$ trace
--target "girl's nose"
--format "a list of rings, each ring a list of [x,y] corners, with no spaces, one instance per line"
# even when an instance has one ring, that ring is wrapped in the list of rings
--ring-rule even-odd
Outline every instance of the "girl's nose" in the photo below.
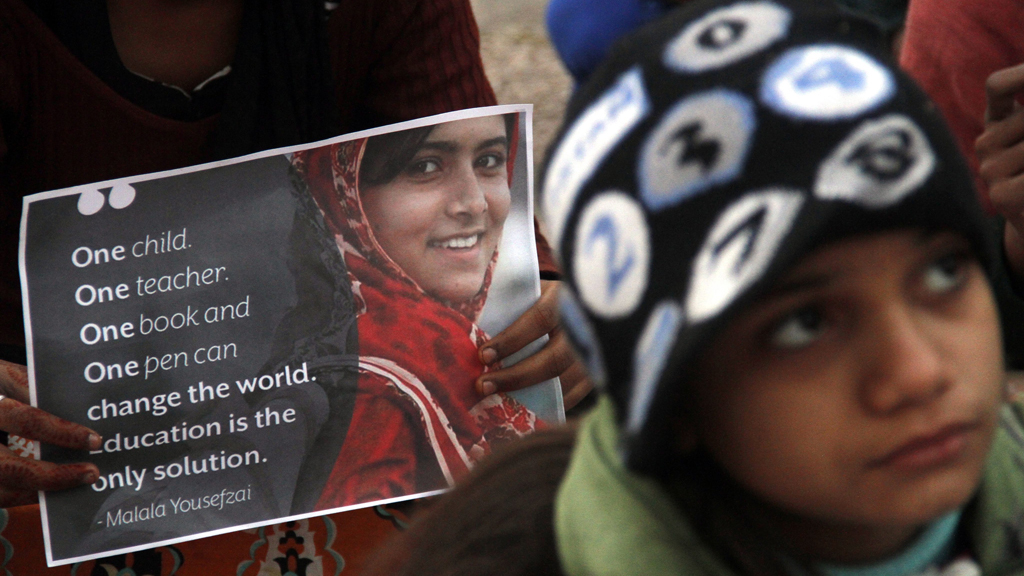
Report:
[[[951,382],[951,376],[947,371],[943,352],[935,333],[937,319],[928,318],[925,312],[917,311],[905,304],[898,304],[889,307],[881,313],[864,336],[869,340],[863,348],[869,352],[863,359],[864,376],[861,389],[864,404],[872,412],[886,414],[911,406],[925,405],[941,396],[948,388]]]
[[[482,187],[472,166],[459,166],[461,167],[453,171],[447,192],[448,196],[447,211],[450,216],[455,217],[477,216],[487,211],[487,201]]]

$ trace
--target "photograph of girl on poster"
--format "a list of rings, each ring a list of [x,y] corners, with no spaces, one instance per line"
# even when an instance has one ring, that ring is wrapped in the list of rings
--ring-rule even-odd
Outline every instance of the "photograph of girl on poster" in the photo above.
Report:
[[[520,129],[518,113],[463,119],[343,142],[295,153],[291,158],[298,189],[312,198],[342,258],[351,288],[358,343],[358,371],[348,428],[314,509],[323,510],[443,489],[498,443],[531,432],[539,423],[534,413],[509,396],[500,393],[480,399],[472,383],[486,369],[478,360],[477,349],[488,337],[478,325],[498,259],[498,249],[510,205],[510,189]]]

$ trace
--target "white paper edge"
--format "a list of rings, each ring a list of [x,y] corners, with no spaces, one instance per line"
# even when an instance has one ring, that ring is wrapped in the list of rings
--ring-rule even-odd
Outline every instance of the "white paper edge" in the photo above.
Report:
[[[43,526],[46,548],[46,559],[48,567],[54,567],[101,558],[185,542],[228,533],[331,514],[427,497],[446,493],[449,489],[438,490],[408,495],[387,499],[357,504],[296,515],[276,518],[245,524],[240,524],[196,534],[155,542],[54,561],[51,554],[48,529],[44,522]],[[40,505],[42,511],[44,504],[41,500]]]

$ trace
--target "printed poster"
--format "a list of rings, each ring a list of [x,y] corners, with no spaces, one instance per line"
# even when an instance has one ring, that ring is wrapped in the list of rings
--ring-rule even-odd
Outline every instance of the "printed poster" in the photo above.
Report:
[[[472,384],[486,368],[477,361],[477,347],[520,315],[540,295],[533,223],[531,106],[503,106],[462,111],[207,165],[31,195],[24,201],[20,253],[32,405],[99,431],[103,449],[90,454],[43,445],[42,458],[56,462],[94,461],[102,474],[95,485],[40,495],[48,564],[59,565],[265,524],[438,493],[496,446],[564,418],[557,380],[515,394],[479,397]]]

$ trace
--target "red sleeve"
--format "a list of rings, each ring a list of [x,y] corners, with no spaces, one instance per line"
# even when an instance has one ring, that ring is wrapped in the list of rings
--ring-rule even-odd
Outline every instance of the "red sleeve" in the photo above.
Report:
[[[535,218],[535,237],[538,256],[540,276],[542,280],[559,280],[562,276],[551,248],[540,228],[539,224]]]
[[[1021,26],[1024,21],[1024,4],[1018,0],[910,0],[900,61],[904,69],[918,82],[940,108],[960,145],[974,174],[978,174],[979,165],[974,150],[974,141],[983,131],[983,119],[986,103],[984,86],[988,76],[996,70],[1024,62],[1024,36]],[[984,204],[991,210],[986,190],[980,178],[975,177]]]

